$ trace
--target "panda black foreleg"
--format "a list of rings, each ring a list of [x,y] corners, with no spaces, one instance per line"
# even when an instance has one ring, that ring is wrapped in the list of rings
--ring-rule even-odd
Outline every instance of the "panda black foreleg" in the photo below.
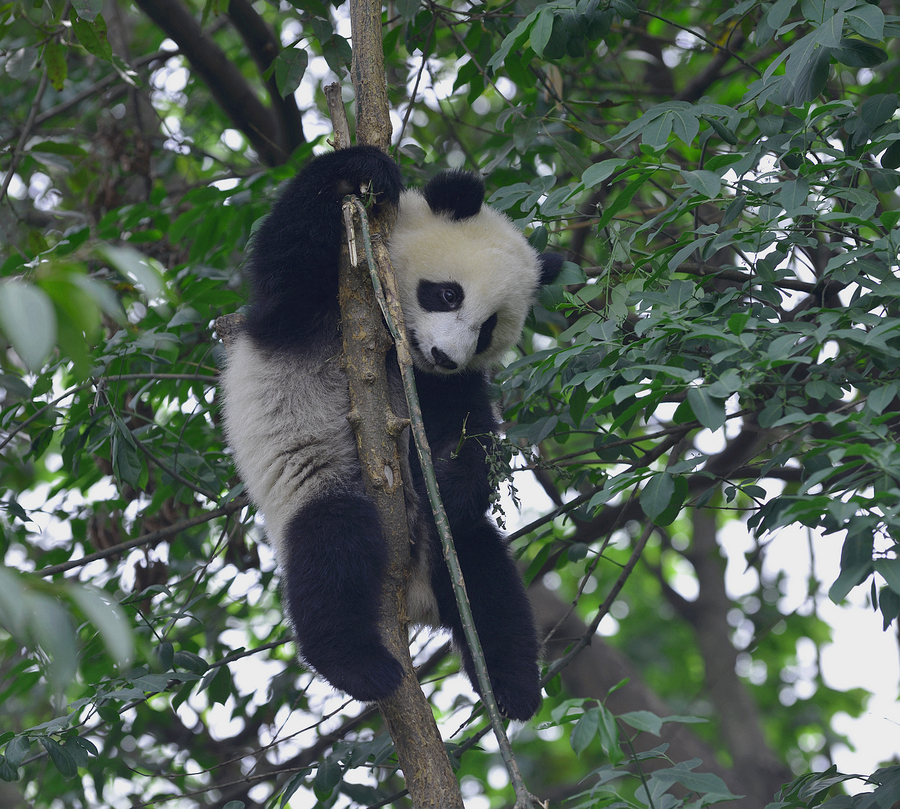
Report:
[[[540,692],[538,660],[539,649],[532,610],[516,566],[510,555],[505,541],[494,524],[485,516],[479,523],[453,537],[462,570],[477,632],[482,646],[495,698],[502,713],[510,718],[524,721],[532,717],[540,705]],[[452,631],[454,642],[460,653],[465,670],[474,687],[478,690],[474,665],[464,634],[446,566],[439,557],[432,574],[432,585],[439,606],[441,624]]]
[[[402,666],[383,646],[379,628],[379,615],[382,581],[387,561],[387,549],[374,505],[361,493],[341,491],[317,498],[300,509],[288,526],[282,558],[283,572],[282,597],[295,631],[302,656],[316,671],[334,686],[354,698],[366,702],[383,699],[395,691],[403,676]]]

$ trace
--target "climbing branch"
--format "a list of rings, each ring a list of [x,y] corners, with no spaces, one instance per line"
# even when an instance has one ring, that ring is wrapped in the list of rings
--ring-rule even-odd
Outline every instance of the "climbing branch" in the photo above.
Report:
[[[365,208],[354,197],[352,203],[359,218],[368,264],[372,271],[372,283],[377,299],[396,345],[397,356],[407,400],[413,437],[424,476],[430,504],[440,538],[467,643],[473,659],[480,692],[502,755],[516,793],[516,809],[526,809],[533,805],[514,757],[492,689],[485,659],[477,633],[466,590],[463,574],[453,542],[448,518],[441,499],[417,394],[409,343],[401,311],[399,294],[386,249],[382,243],[383,255],[375,258],[366,220]]]
[[[377,509],[387,542],[389,561],[382,592],[381,629],[384,644],[405,670],[399,689],[378,705],[389,729],[414,807],[434,806],[463,809],[461,794],[430,707],[418,683],[409,653],[405,592],[410,570],[410,546],[403,483],[409,480],[405,433],[406,414],[393,412],[386,369],[392,342],[385,329],[365,261],[351,262],[348,248],[342,253],[339,289],[345,357],[351,404],[350,418],[356,434],[364,484]],[[350,0],[354,66],[353,76],[356,99],[357,142],[388,149],[390,142],[391,126],[388,111],[381,33],[381,3],[370,0]],[[384,248],[397,211],[382,204],[372,220],[372,241]],[[336,134],[336,148],[344,141],[343,107],[335,101],[333,92],[329,104]],[[351,219],[348,223],[352,242],[362,244]]]

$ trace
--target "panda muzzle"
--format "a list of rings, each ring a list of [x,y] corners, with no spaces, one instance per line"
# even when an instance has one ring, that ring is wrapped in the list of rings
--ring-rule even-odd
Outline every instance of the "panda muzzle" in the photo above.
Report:
[[[451,359],[447,354],[437,347],[433,347],[431,350],[432,357],[435,365],[446,370],[452,371],[458,369],[458,364]]]

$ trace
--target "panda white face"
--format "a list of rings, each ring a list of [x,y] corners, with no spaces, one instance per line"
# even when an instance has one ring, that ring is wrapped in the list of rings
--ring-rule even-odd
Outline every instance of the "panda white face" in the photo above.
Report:
[[[388,246],[398,281],[405,320],[412,344],[414,364],[421,370],[443,375],[498,367],[504,355],[519,338],[540,282],[540,265],[537,253],[508,218],[484,205],[474,216],[455,220],[432,211],[420,193],[410,190],[401,197],[398,219]]]

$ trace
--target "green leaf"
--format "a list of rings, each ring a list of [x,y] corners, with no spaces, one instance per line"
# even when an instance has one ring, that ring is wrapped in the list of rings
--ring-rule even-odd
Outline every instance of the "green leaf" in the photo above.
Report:
[[[728,329],[734,334],[738,336],[743,333],[744,329],[749,321],[751,316],[750,312],[739,312],[730,316],[727,322]]]
[[[233,692],[233,685],[230,673],[227,666],[217,666],[207,686],[211,704],[220,704],[224,705]]]
[[[836,603],[840,603],[852,589],[864,581],[870,574],[873,568],[872,556],[874,545],[874,539],[870,525],[865,519],[854,519],[849,523],[847,535],[844,541],[841,554],[841,572],[829,590],[829,598]]]
[[[733,795],[719,776],[709,773],[695,773],[683,768],[683,764],[675,767],[654,771],[652,778],[664,784],[677,783],[705,797],[704,803],[711,803],[711,797],[720,800],[734,800],[741,796]]]
[[[586,749],[596,736],[600,725],[600,713],[599,708],[595,707],[586,711],[574,726],[570,738],[570,743],[574,752],[579,755]]]
[[[639,499],[642,510],[652,522],[667,509],[675,493],[675,484],[671,475],[665,472],[652,475],[641,490]]]
[[[898,395],[898,385],[891,383],[875,389],[868,394],[866,402],[866,408],[879,416],[885,409]]]
[[[792,215],[797,209],[804,205],[808,197],[810,189],[810,184],[806,178],[799,178],[782,183],[778,198],[788,215]]]
[[[821,47],[813,51],[795,72],[796,60],[792,60],[789,65],[786,84],[781,94],[782,103],[794,106],[800,106],[818,97],[825,88],[829,74],[829,67],[833,49]]]
[[[778,0],[770,6],[761,19],[756,31],[755,42],[756,46],[760,47],[766,44],[787,19],[797,0]]]
[[[56,343],[57,331],[56,315],[50,299],[44,291],[29,283],[12,279],[0,284],[0,325],[21,359],[30,370],[36,370],[42,366]]]
[[[871,569],[871,564],[864,564],[842,569],[838,577],[829,589],[829,597],[834,603],[839,604],[847,595],[851,590],[867,578]]]
[[[17,768],[12,767],[5,756],[0,755],[0,780],[10,782],[18,780],[19,776]]]
[[[77,604],[88,619],[98,630],[110,655],[114,658],[119,666],[126,666],[134,656],[134,643],[130,625],[125,616],[115,605],[107,601],[103,593],[93,588],[74,584],[69,590],[70,597]]]
[[[121,419],[117,418],[114,421],[114,430],[111,447],[111,458],[114,474],[117,479],[136,489],[140,488],[140,479],[144,468],[142,456],[128,428]]]
[[[870,128],[874,129],[891,119],[900,102],[896,93],[881,93],[866,99],[860,107],[860,115],[863,120]]]
[[[319,800],[323,801],[330,797],[336,786],[340,783],[342,776],[342,769],[336,757],[329,756],[320,762],[313,784],[314,793]]]
[[[639,189],[642,188],[649,178],[649,175],[641,173],[638,177],[630,182],[620,193],[612,203],[603,209],[600,220],[597,226],[598,230],[601,230],[609,224],[617,213],[624,209],[631,201]]]
[[[859,35],[871,40],[879,41],[883,39],[885,18],[883,11],[876,5],[861,3],[856,7],[845,12],[847,22]]]
[[[156,301],[167,296],[164,279],[159,264],[133,248],[128,246],[101,245],[98,250],[106,260],[122,274],[144,290],[146,297],[151,301]]]
[[[890,230],[896,227],[900,224],[900,211],[884,211],[879,217],[880,222],[885,229]]]
[[[723,402],[711,396],[705,387],[689,387],[687,394],[687,399],[695,416],[702,426],[714,431],[723,426],[726,420],[726,414]]]
[[[639,15],[640,11],[632,0],[611,0],[611,7],[622,17],[629,20],[635,19]]]
[[[716,118],[703,116],[703,120],[707,122],[721,139],[725,142],[731,145],[738,145],[738,139],[735,133],[724,124]],[[721,156],[724,160],[728,158],[725,156]]]
[[[839,46],[844,22],[844,12],[838,11],[838,12],[828,16],[823,22],[816,32],[816,39],[819,44],[826,47],[835,47]]]
[[[689,488],[687,478],[682,475],[673,475],[673,480],[675,487],[674,493],[671,498],[669,504],[659,515],[655,520],[655,524],[660,527],[664,527],[670,525],[679,515],[686,499],[689,493]]]
[[[24,47],[12,52],[13,53],[5,60],[4,69],[7,74],[16,81],[23,82],[27,80],[38,61],[39,52],[36,48],[30,47],[26,48]]]
[[[31,742],[27,735],[20,735],[12,739],[7,745],[5,751],[6,758],[9,763],[15,770],[21,765],[31,746]]]
[[[615,716],[603,705],[598,705],[597,709],[599,713],[600,722],[598,732],[600,742],[603,749],[610,758],[614,761],[621,759],[621,753],[618,741],[619,731]]]
[[[103,4],[103,0],[72,0],[72,6],[76,11],[79,18],[83,19],[89,22],[93,22],[97,16],[102,10]]]
[[[895,594],[900,595],[900,559],[894,558],[882,558],[874,560],[873,564],[875,571],[881,575],[885,580],[888,586]]]
[[[72,756],[64,747],[54,740],[48,737],[41,737],[40,741],[42,745],[48,753],[51,761],[57,769],[64,777],[69,778],[76,776],[78,771],[74,760]]]
[[[50,41],[45,45],[43,57],[47,70],[48,78],[55,90],[60,91],[63,89],[67,75],[67,63],[66,58],[68,49],[60,43],[54,41]]]
[[[504,39],[496,53],[491,57],[487,64],[487,68],[495,73],[500,66],[505,62],[510,52],[522,46],[528,38],[531,29],[537,17],[545,9],[539,8],[526,16]]]
[[[628,165],[628,161],[620,159],[608,159],[600,161],[586,169],[583,173],[581,179],[586,188],[592,188],[598,185],[624,166]]]
[[[619,719],[625,722],[635,729],[651,733],[658,736],[662,730],[663,721],[655,714],[649,711],[640,710],[625,713],[619,715]]]
[[[113,56],[111,47],[107,39],[107,27],[102,15],[97,14],[93,20],[84,19],[78,16],[72,20],[72,29],[80,44],[90,53],[105,61],[111,61]]]
[[[203,674],[210,668],[205,660],[199,656],[191,652],[185,651],[176,651],[173,656],[173,664],[178,667],[196,674]]]
[[[294,775],[288,782],[283,789],[280,796],[279,805],[282,809],[288,805],[291,798],[300,787],[304,785],[306,777],[309,773],[309,769],[304,769]]]
[[[710,199],[715,199],[720,193],[723,182],[722,178],[714,172],[705,170],[695,171],[682,170],[681,174],[688,185],[690,187],[699,194]]]
[[[275,70],[276,84],[282,97],[286,97],[292,94],[299,86],[305,73],[308,63],[308,53],[305,49],[289,47],[281,51],[275,61]]]
[[[541,8],[536,18],[531,32],[530,41],[531,47],[539,57],[544,58],[544,50],[551,37],[553,30],[555,15],[551,9]]]
[[[838,48],[832,48],[831,53],[838,62],[851,67],[873,67],[886,62],[888,58],[887,54],[883,49],[861,40],[843,38]]]
[[[655,117],[648,121],[646,126],[641,135],[642,142],[655,151],[662,151],[666,148],[669,136],[673,128],[673,119],[670,113],[665,114]]]
[[[405,21],[413,20],[421,4],[421,0],[400,0],[396,4],[396,8],[401,17]]]
[[[900,619],[900,596],[890,588],[885,587],[880,590],[878,598],[878,605],[883,617],[883,631],[885,631],[890,627],[894,620]]]
[[[884,169],[895,170],[900,168],[900,141],[894,141],[885,151],[880,160],[881,165]]]

